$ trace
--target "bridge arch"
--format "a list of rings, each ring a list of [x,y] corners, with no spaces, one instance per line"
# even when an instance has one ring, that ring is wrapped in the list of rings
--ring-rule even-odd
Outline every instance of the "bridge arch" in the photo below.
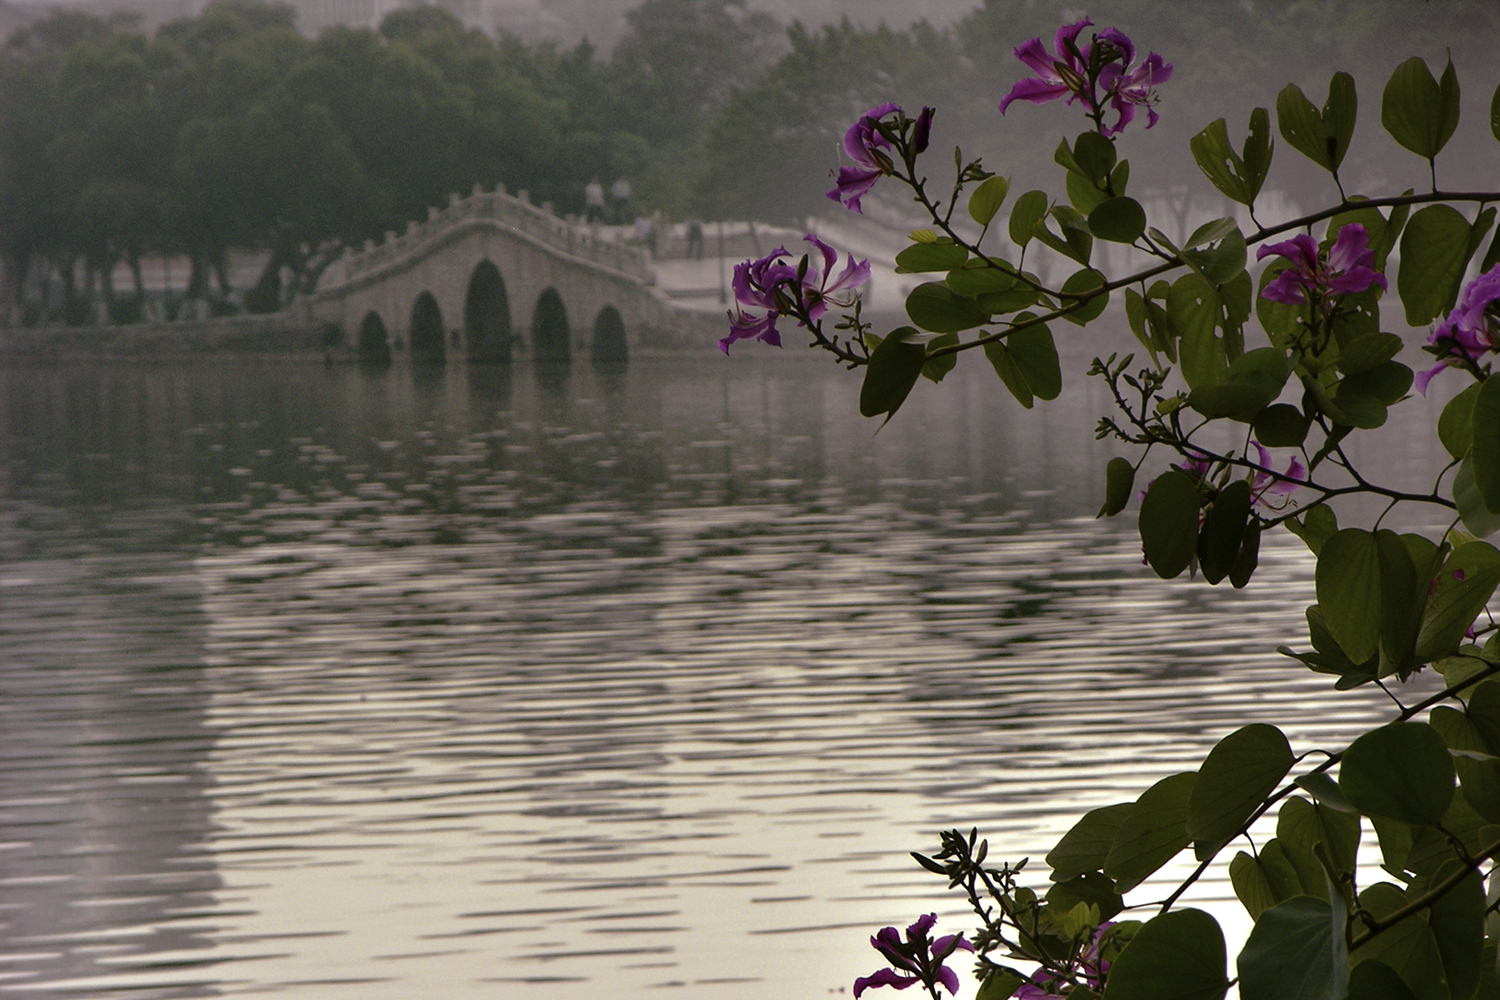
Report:
[[[442,361],[446,356],[446,336],[440,307],[431,292],[423,291],[416,299],[412,307],[409,339],[411,355],[414,360]]]
[[[471,274],[465,299],[464,326],[468,357],[473,360],[490,361],[508,361],[511,356],[511,319],[506,286],[498,267],[487,258],[477,264]]]
[[[533,315],[532,330],[533,357],[539,361],[567,361],[571,359],[571,330],[565,306],[560,295],[555,288],[549,287],[540,292]]]
[[[618,309],[613,304],[606,304],[600,310],[594,322],[591,343],[591,357],[595,363],[625,363],[628,359],[628,341],[623,319]]]
[[[387,328],[378,312],[370,309],[360,322],[357,343],[357,354],[362,361],[384,364],[391,362],[391,352]]]

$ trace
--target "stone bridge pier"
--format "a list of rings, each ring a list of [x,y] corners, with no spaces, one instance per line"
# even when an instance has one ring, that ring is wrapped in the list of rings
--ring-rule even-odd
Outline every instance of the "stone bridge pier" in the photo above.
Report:
[[[303,303],[318,321],[337,323],[365,358],[386,359],[406,353],[414,360],[438,361],[457,356],[474,361],[506,361],[519,354],[540,361],[567,361],[582,354],[600,362],[624,362],[635,348],[703,348],[712,342],[721,323],[674,305],[656,289],[650,257],[644,250],[598,239],[591,230],[556,217],[549,208],[532,206],[523,191],[519,197],[477,189],[467,198],[452,197],[446,209],[432,209],[426,222],[409,224],[407,232],[347,253],[326,270],[315,293]]]

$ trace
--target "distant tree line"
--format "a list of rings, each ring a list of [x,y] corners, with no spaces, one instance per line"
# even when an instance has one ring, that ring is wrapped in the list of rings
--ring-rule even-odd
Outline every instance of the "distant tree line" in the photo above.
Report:
[[[485,36],[434,5],[404,7],[388,15],[377,31],[335,27],[310,40],[297,33],[293,7],[256,0],[213,0],[198,17],[172,22],[148,38],[128,20],[61,10],[13,35],[0,49],[0,249],[6,280],[0,306],[16,303],[24,275],[46,267],[63,283],[64,312],[80,321],[101,298],[118,319],[135,315],[143,296],[140,262],[146,254],[183,255],[191,261],[187,297],[224,302],[230,295],[226,258],[230,248],[270,251],[261,280],[243,298],[253,310],[279,307],[283,272],[304,292],[339,252],[420,218],[454,192],[502,184],[579,213],[588,180],[630,177],[637,206],[681,217],[794,220],[835,207],[823,195],[842,131],[858,114],[885,100],[940,106],[936,140],[994,133],[995,103],[1021,69],[1009,53],[1022,39],[1053,33],[1072,3],[990,0],[952,29],[781,25],[737,0],[646,0],[629,15],[630,31],[606,58],[585,42],[571,49]],[[1196,108],[1267,104],[1289,78],[1316,90],[1334,69],[1379,62],[1383,51],[1441,59],[1444,44],[1492,52],[1500,38],[1500,13],[1490,0],[1183,0],[1116,0],[1094,18],[1119,25],[1178,65],[1157,141],[1181,142],[1206,123]],[[1041,117],[1017,105],[999,133],[1006,142],[1049,142]],[[1251,33],[1264,40],[1256,66],[1221,58]],[[133,287],[115,288],[110,277],[122,261],[134,271]]]

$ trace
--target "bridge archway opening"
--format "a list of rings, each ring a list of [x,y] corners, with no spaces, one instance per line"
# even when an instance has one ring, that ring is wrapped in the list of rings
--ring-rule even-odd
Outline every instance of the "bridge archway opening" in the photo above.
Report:
[[[441,310],[432,294],[424,290],[416,299],[412,308],[410,324],[410,347],[413,360],[438,361],[445,360],[446,338]]]
[[[464,327],[469,359],[484,361],[508,361],[511,357],[511,320],[506,287],[503,278],[495,264],[488,260],[482,260],[472,271],[465,302]]]
[[[599,312],[594,322],[591,346],[591,357],[595,364],[624,364],[628,359],[628,344],[624,322],[618,309],[612,305],[605,305]]]
[[[571,360],[571,332],[565,306],[558,292],[550,286],[540,294],[534,313],[532,327],[533,354],[536,360],[550,362],[565,362]]]
[[[364,315],[359,327],[357,345],[357,353],[361,361],[379,364],[388,364],[391,360],[391,352],[387,328],[378,312],[371,310]]]

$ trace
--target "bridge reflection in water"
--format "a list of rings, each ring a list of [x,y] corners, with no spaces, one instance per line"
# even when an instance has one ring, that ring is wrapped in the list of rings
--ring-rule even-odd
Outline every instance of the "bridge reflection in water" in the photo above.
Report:
[[[447,209],[432,209],[426,222],[409,224],[406,233],[346,254],[325,272],[317,291],[305,305],[315,319],[358,331],[358,350],[364,359],[384,364],[405,353],[414,361],[440,361],[456,355],[471,361],[506,362],[519,352],[539,361],[564,362],[583,352],[598,362],[620,363],[637,347],[707,347],[719,334],[723,316],[682,308],[657,289],[650,255],[645,250],[600,238],[598,231],[554,216],[549,205],[531,206],[525,191],[516,196],[477,189],[467,199],[453,196]],[[519,329],[512,316],[512,302],[526,325]]]

